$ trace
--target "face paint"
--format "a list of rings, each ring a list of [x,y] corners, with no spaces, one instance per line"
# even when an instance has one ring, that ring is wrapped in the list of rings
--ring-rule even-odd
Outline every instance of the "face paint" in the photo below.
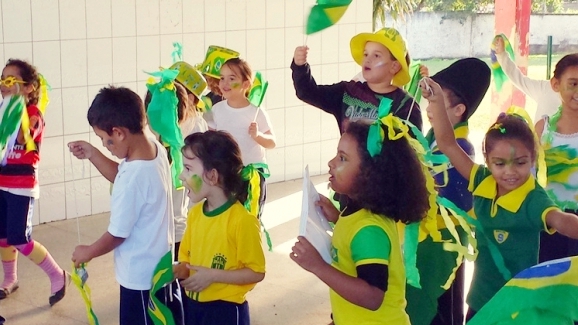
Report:
[[[191,177],[188,181],[187,179],[187,184],[191,189],[194,193],[198,193],[201,189],[203,181],[201,177],[195,174],[191,176]]]
[[[381,62],[376,63],[373,68],[377,68],[384,65],[385,63],[383,61],[379,61]]]
[[[237,82],[233,83],[232,82],[231,87],[232,89],[236,89],[240,87],[241,84]]]

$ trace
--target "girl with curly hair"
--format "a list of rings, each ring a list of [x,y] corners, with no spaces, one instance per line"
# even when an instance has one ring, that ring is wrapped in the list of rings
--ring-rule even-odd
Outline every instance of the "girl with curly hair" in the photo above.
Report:
[[[376,122],[371,127],[384,134],[379,151],[369,150],[373,142],[369,141],[370,127],[362,122],[354,122],[349,124],[338,145],[337,154],[329,163],[330,185],[333,190],[348,197],[343,209],[338,215],[328,199],[323,197],[319,203],[329,220],[335,222],[332,240],[332,264],[326,264],[313,246],[303,237],[299,237],[289,257],[302,267],[313,274],[329,286],[333,318],[336,324],[363,324],[368,323],[411,324],[405,310],[405,284],[406,280],[400,242],[396,222],[407,223],[418,222],[425,216],[429,206],[425,177],[417,155],[405,136],[399,137],[401,130],[389,123]],[[390,115],[385,119],[399,119]]]

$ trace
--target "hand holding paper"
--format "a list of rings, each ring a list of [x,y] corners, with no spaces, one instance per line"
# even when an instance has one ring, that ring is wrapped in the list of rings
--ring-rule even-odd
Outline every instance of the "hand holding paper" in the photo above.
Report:
[[[311,182],[309,176],[308,167],[306,167],[304,171],[303,184],[303,190],[302,213],[301,217],[299,235],[305,237],[310,244],[317,250],[326,263],[331,263],[331,238],[332,228],[324,215],[320,206],[316,205],[316,202],[320,201],[320,196]]]

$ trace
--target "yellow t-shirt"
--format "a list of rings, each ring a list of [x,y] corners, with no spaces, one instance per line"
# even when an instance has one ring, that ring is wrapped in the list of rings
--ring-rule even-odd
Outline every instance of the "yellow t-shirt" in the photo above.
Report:
[[[406,312],[405,287],[406,277],[396,223],[393,219],[374,214],[367,210],[362,209],[352,214],[340,217],[335,226],[332,241],[333,267],[350,276],[357,277],[357,266],[368,264],[384,264],[388,266],[388,285],[383,302],[378,310],[374,311],[358,306],[349,302],[332,290],[330,290],[330,297],[334,321],[336,325],[359,324],[385,324],[410,325],[409,318]],[[389,240],[389,247],[386,240],[381,240],[384,231]],[[378,244],[374,239],[378,238]]]
[[[215,210],[208,212],[204,211],[204,201],[197,204],[189,211],[185,233],[182,239],[179,251],[179,262],[186,262],[193,265],[225,270],[233,270],[247,268],[259,273],[265,273],[265,260],[261,242],[259,224],[257,218],[249,213],[240,202],[231,200]],[[192,299],[201,302],[221,300],[237,303],[242,303],[246,300],[245,296],[256,284],[239,285],[220,283],[213,283],[200,293],[187,291],[187,296]]]

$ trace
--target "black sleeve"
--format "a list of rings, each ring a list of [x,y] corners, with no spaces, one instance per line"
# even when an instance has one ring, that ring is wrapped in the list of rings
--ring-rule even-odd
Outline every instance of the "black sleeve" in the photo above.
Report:
[[[361,265],[356,267],[358,278],[365,280],[369,284],[382,290],[386,293],[388,286],[388,266],[384,264],[367,264],[365,265]]]
[[[341,115],[341,109],[343,97],[345,90],[345,82],[341,82],[331,85],[318,85],[311,74],[310,65],[307,63],[301,66],[296,65],[293,60],[291,64],[293,82],[297,97],[301,100],[311,105],[319,108],[337,117]]]

